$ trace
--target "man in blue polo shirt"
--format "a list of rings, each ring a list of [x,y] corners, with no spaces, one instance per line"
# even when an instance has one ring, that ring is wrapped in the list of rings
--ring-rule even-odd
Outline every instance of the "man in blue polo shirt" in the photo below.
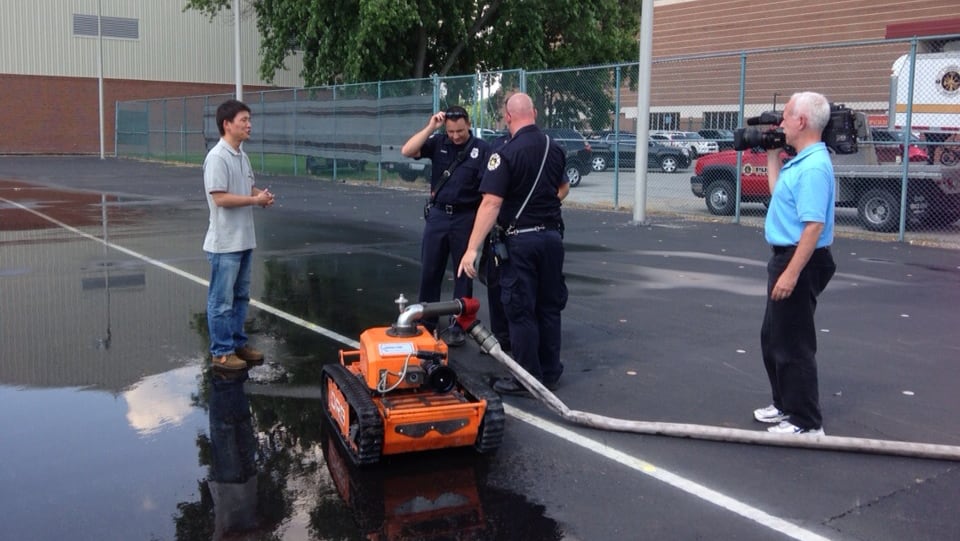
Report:
[[[767,430],[774,433],[823,435],[822,419],[819,401],[816,357],[817,341],[814,317],[818,297],[835,273],[836,267],[830,251],[834,227],[835,180],[830,156],[822,140],[822,133],[830,118],[830,104],[822,94],[802,92],[793,95],[785,107],[781,124],[787,144],[795,148],[798,154],[781,168],[780,149],[768,149],[768,177],[771,199],[765,222],[765,236],[774,253],[768,263],[768,292],[761,332],[761,347],[764,364],[771,385],[773,404],[753,411],[756,421],[774,424]]]

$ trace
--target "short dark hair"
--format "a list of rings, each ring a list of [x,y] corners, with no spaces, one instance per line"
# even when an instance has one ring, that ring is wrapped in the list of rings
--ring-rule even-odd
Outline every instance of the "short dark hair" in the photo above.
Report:
[[[251,108],[239,100],[233,99],[229,99],[221,104],[218,108],[216,117],[218,129],[221,136],[225,135],[224,121],[233,121],[238,114],[243,111],[251,113]]]
[[[469,122],[469,116],[467,112],[463,107],[459,106],[450,106],[445,112],[445,119],[454,120],[462,118]]]

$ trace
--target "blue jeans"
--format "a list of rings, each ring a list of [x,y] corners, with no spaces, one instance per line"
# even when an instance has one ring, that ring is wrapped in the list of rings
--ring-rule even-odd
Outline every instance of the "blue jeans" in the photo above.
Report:
[[[211,342],[209,351],[213,357],[217,357],[230,354],[247,343],[247,337],[243,329],[249,303],[252,249],[239,252],[223,253],[206,253],[211,266],[210,282],[208,291],[207,310],[208,328]]]

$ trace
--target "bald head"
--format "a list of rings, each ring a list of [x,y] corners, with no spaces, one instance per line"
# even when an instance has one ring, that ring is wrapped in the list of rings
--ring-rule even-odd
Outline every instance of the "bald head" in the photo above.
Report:
[[[536,113],[531,99],[526,93],[516,93],[508,98],[505,105],[505,120],[511,135],[521,128],[535,123]]]

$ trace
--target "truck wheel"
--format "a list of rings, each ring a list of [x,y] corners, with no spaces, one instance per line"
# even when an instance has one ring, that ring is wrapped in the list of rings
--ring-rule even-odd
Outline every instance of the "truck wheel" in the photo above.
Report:
[[[607,169],[608,165],[606,156],[594,154],[591,161],[591,166],[593,171],[597,172],[601,172]]]
[[[660,167],[663,172],[670,173],[676,172],[679,167],[677,158],[670,156],[665,156],[660,159]]]
[[[401,179],[408,182],[412,182],[416,180],[417,176],[417,172],[413,171],[402,170],[398,172]]]
[[[708,209],[712,214],[728,216],[734,214],[735,208],[736,191],[732,183],[728,181],[717,181],[711,183],[707,188],[705,195],[705,201]]]
[[[568,162],[566,172],[571,187],[575,187],[579,185],[581,180],[581,176],[579,168],[577,164],[569,164]]]
[[[886,189],[881,188],[869,190],[861,195],[858,204],[858,216],[864,228],[871,231],[886,232],[894,231],[899,227],[900,211],[900,199]]]
[[[940,164],[947,166],[951,166],[957,163],[958,159],[958,152],[948,148],[942,148],[940,156]]]

